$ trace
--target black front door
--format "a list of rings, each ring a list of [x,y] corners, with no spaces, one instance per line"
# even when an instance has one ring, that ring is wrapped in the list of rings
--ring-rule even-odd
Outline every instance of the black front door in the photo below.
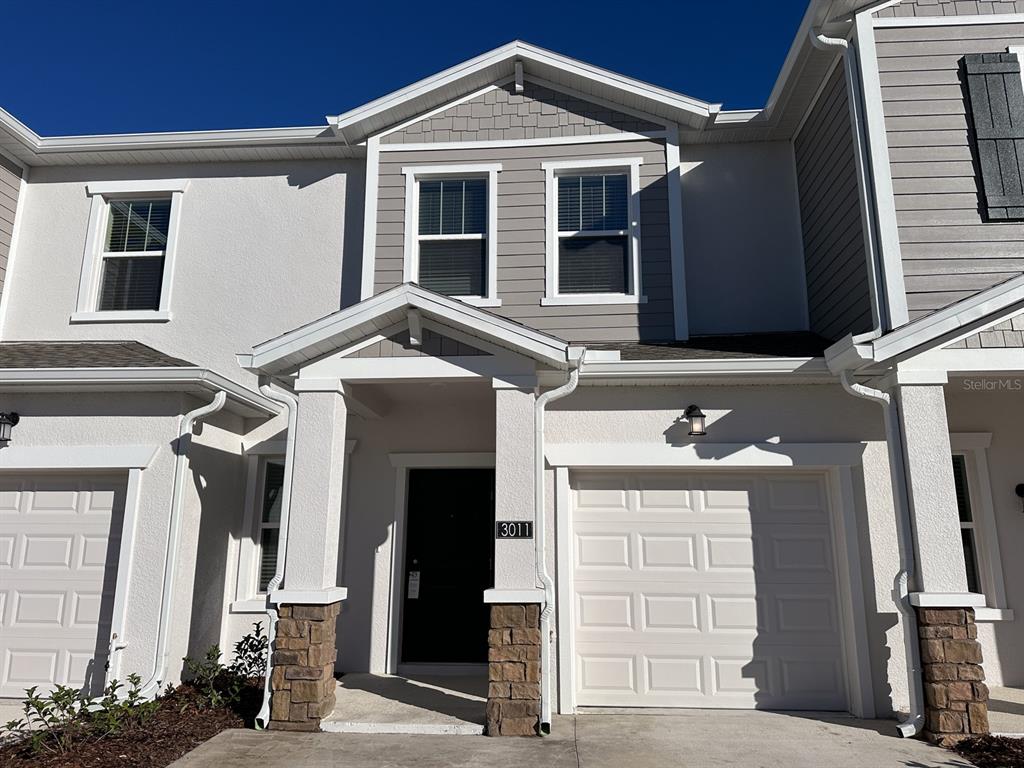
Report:
[[[401,659],[405,663],[483,663],[487,661],[489,617],[488,607],[483,601],[483,591],[493,586],[494,528],[494,469],[414,469],[409,472],[403,596],[402,641]]]

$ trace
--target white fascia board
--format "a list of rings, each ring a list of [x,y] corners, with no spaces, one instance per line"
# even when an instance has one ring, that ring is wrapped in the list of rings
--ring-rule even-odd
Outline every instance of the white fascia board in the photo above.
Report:
[[[909,595],[911,605],[924,608],[952,608],[983,607],[987,604],[985,595],[977,593],[938,593],[916,592]]]
[[[855,466],[861,464],[865,447],[864,443],[721,443],[699,442],[699,438],[693,442],[685,445],[672,445],[661,443],[586,443],[546,444],[545,456],[549,465],[555,467],[600,468],[661,467],[715,469],[762,469],[800,467],[807,468],[828,468],[838,466]]]
[[[404,284],[253,348],[251,359],[245,361],[249,369],[277,372],[275,367],[291,355],[304,356],[306,360],[323,356],[323,346],[332,344],[333,340],[356,328],[390,312],[410,308],[418,308],[426,318],[444,324],[452,324],[456,328],[495,342],[541,361],[562,368],[567,366],[567,342],[507,320],[456,300],[426,291],[414,285]],[[353,340],[347,337],[345,344],[351,344]]]
[[[156,445],[56,446],[17,446],[17,431],[11,444],[0,451],[0,470],[91,470],[146,469],[159,449]]]
[[[628,93],[707,120],[716,113],[719,106],[705,102],[588,64],[521,41],[514,41],[386,95],[357,108],[336,116],[328,116],[328,120],[338,131],[396,108],[412,100],[448,86],[488,68],[508,62],[511,68],[517,59],[527,65],[533,63],[554,68],[574,77]],[[403,117],[396,117],[395,122],[400,122]]]
[[[753,376],[776,375],[804,375],[817,377],[830,374],[822,358],[740,358],[736,359],[718,359],[638,361],[634,360],[596,361],[585,360],[581,369],[581,378],[599,377],[658,378],[697,377],[746,375]]]
[[[947,335],[970,331],[973,326],[997,323],[1004,317],[1014,314],[1024,307],[1024,275],[1002,283],[902,327],[872,342],[872,358],[875,363],[886,362],[915,351],[923,351],[948,341]]]
[[[187,367],[175,368],[157,367],[153,368],[65,368],[43,369],[0,369],[0,390],[12,389],[31,390],[35,388],[64,391],[72,391],[78,387],[93,387],[130,388],[134,386],[161,387],[172,390],[188,387],[198,387],[213,392],[224,390],[230,402],[272,416],[280,412],[281,406],[269,399],[221,375],[207,369]]]

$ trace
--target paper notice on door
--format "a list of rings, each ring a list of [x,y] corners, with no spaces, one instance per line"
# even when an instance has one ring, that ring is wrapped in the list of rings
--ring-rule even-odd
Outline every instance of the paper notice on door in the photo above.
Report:
[[[410,571],[408,574],[408,578],[407,595],[408,599],[418,599],[420,590],[420,571]]]

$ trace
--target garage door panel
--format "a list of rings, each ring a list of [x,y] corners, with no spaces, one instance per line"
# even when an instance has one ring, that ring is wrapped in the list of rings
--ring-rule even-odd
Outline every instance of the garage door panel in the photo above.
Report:
[[[124,500],[124,481],[121,477],[101,475],[78,476],[70,475],[0,476],[0,697],[21,696],[25,688],[36,685],[45,691],[55,685],[87,686],[92,693],[102,686],[109,637]]]
[[[615,491],[615,503],[573,508],[575,638],[577,703],[586,706],[666,706],[842,709],[846,707],[830,525],[824,480],[818,475],[737,476],[672,473],[641,473],[631,476],[573,478],[574,490],[583,482],[589,493]]]

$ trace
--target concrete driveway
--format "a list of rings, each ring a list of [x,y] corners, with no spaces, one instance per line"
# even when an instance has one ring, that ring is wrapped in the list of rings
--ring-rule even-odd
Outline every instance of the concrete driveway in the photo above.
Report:
[[[656,768],[715,768],[722,766],[812,768],[966,768],[971,765],[951,753],[916,740],[903,740],[894,736],[894,722],[814,717],[760,712],[688,711],[669,714],[592,714],[557,718],[552,736],[544,738],[498,739],[476,736],[263,733],[237,730],[223,733],[175,763],[173,768],[320,768],[342,765],[352,768],[524,768]]]

